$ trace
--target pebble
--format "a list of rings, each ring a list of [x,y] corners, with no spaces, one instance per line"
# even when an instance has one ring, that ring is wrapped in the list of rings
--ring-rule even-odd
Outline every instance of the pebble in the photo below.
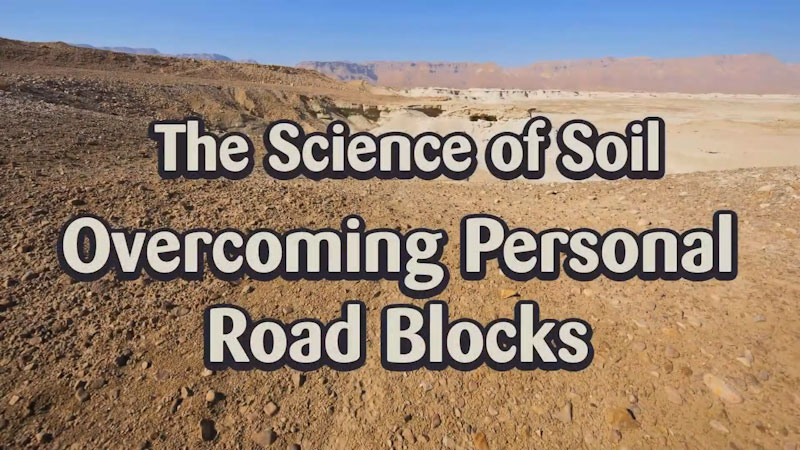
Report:
[[[738,357],[735,359],[746,367],[751,367],[753,362],[753,355],[751,351],[746,349],[743,355],[744,356]]]
[[[200,422],[201,438],[205,441],[211,441],[217,436],[217,432],[215,428],[215,422],[209,419],[202,419]]]
[[[267,415],[272,416],[276,414],[279,408],[278,407],[274,402],[271,401],[267,403],[268,404],[264,407],[264,411]]]
[[[52,434],[45,432],[40,432],[35,435],[35,436],[37,443],[42,444],[48,443],[53,440],[52,439]]]
[[[476,450],[489,450],[490,448],[487,441],[485,434],[481,432],[479,432],[474,435],[473,439],[473,443]]]
[[[181,398],[185,399],[193,395],[193,392],[191,388],[187,387],[182,387],[180,391],[180,394]]]
[[[75,396],[80,402],[84,402],[88,400],[89,400],[89,393],[82,388],[80,388],[75,392]]]
[[[665,349],[665,355],[670,358],[674,359],[680,357],[680,354],[675,348],[671,346],[667,346]]]
[[[515,290],[511,289],[500,289],[499,294],[499,295],[501,299],[505,299],[514,297],[518,297],[519,295]]]
[[[38,273],[31,271],[26,271],[20,279],[24,282],[30,281],[38,277]]]
[[[292,382],[295,387],[300,387],[305,383],[306,379],[306,375],[299,372],[296,372],[292,374]]]
[[[683,399],[678,390],[669,386],[665,386],[664,389],[667,399],[672,403],[679,405],[683,404]]]
[[[242,290],[242,294],[248,294],[254,291],[254,287],[250,285],[245,285]]]
[[[560,408],[557,412],[553,413],[553,417],[558,420],[562,422],[567,423],[572,421],[572,403],[568,401],[564,406]]]
[[[215,372],[212,370],[206,368],[201,372],[201,376],[204,377],[208,377],[214,375]]]
[[[440,426],[441,424],[441,419],[440,415],[438,413],[434,414],[433,414],[431,418],[431,422],[432,428],[436,428]]]
[[[703,377],[703,382],[712,392],[715,395],[727,403],[736,404],[741,403],[743,400],[740,394],[735,389],[722,379],[712,374],[707,373]]]
[[[709,423],[710,427],[715,430],[721,433],[726,434],[730,433],[729,429],[724,425],[720,422],[716,420],[711,420]]]
[[[629,409],[622,407],[614,407],[606,410],[606,420],[609,425],[616,429],[621,430],[634,429],[639,427],[639,423],[638,423]]]
[[[647,347],[645,343],[640,341],[636,341],[631,344],[631,348],[636,351],[640,352],[645,351]]]
[[[449,435],[445,435],[442,440],[442,445],[446,448],[451,448],[451,449],[456,447],[456,443],[454,439],[450,436]]]
[[[15,405],[21,398],[20,396],[16,395],[12,395],[9,399],[8,404],[11,406]]]
[[[291,443],[287,445],[287,450],[300,450],[301,448],[299,444],[293,443]]]
[[[272,428],[268,428],[256,433],[251,435],[251,440],[256,444],[262,447],[268,447],[277,440],[277,435]]]
[[[213,403],[217,398],[217,393],[213,390],[209,390],[206,394],[205,399],[207,403]]]

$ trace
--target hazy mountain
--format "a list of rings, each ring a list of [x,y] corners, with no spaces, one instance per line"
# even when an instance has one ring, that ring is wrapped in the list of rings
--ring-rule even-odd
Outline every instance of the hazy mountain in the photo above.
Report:
[[[635,58],[607,58],[564,61],[546,61],[518,67],[504,67],[491,63],[456,62],[452,63],[416,62],[391,62],[383,61],[359,63],[310,61],[299,63],[298,67],[313,69],[339,80],[363,80],[377,85],[396,87],[505,88],[622,91],[676,92],[695,93],[719,92],[724,93],[800,93],[800,64],[785,64],[769,54],[750,54],[671,59]]]
[[[80,47],[111,51],[131,54],[171,56],[181,58],[185,58],[218,61],[234,61],[234,60],[224,55],[213,53],[194,53],[168,54],[162,53],[154,48],[111,47],[100,47],[87,44],[73,44],[76,46]],[[251,59],[247,59],[240,62],[256,63],[257,62]]]

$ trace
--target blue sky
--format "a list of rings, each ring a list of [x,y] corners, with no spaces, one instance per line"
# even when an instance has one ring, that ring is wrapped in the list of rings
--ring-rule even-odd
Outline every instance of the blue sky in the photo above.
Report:
[[[697,0],[692,2],[660,0],[642,2],[572,1],[407,1],[237,1],[224,2],[192,1],[34,1],[0,0],[0,36],[31,41],[60,41],[106,46],[154,47],[165,53],[214,52],[238,59],[252,58],[264,63],[292,65],[302,60],[403,60],[495,62],[504,65],[521,65],[540,60],[591,58],[609,56],[685,57],[712,54],[770,53],[787,62],[800,62],[800,0],[782,1]]]

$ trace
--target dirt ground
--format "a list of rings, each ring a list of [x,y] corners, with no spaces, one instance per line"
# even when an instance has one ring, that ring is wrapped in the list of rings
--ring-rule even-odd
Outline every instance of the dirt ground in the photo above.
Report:
[[[275,78],[270,67],[248,69],[249,78],[231,77],[226,63],[202,62],[199,67],[175,69],[168,58],[145,57],[124,65],[84,50],[2,42],[0,46],[0,276],[0,441],[2,448],[290,448],[316,449],[383,448],[546,449],[565,448],[794,449],[800,440],[800,320],[799,167],[796,152],[781,156],[781,167],[765,168],[751,152],[733,167],[705,165],[654,181],[531,183],[474,179],[468,182],[271,180],[259,169],[242,181],[161,180],[156,172],[155,143],[145,136],[149,121],[201,113],[214,129],[246,130],[256,137],[270,119],[289,118],[319,129],[332,117],[344,117],[363,128],[387,125],[374,117],[374,107],[386,118],[420,103],[450,106],[452,99],[400,97],[327,80],[296,68]],[[510,315],[517,299],[537,300],[545,317],[586,319],[594,328],[595,362],[582,372],[458,371],[392,373],[380,368],[379,313],[386,304],[407,302],[393,281],[269,281],[119,281],[110,275],[91,283],[74,283],[59,269],[55,247],[60,226],[72,215],[84,211],[105,217],[114,227],[277,229],[338,227],[343,216],[359,213],[370,227],[441,228],[456,237],[461,216],[479,211],[500,216],[510,225],[540,230],[549,227],[640,230],[661,225],[678,230],[710,226],[714,210],[734,209],[739,215],[739,277],[731,282],[571,280],[516,282],[504,278],[494,262],[483,281],[464,281],[458,275],[458,243],[452,238],[442,258],[454,277],[439,298],[448,301],[452,317],[470,317],[483,323]],[[362,299],[368,307],[368,357],[364,368],[343,374],[325,368],[299,376],[291,370],[210,373],[202,365],[202,312],[209,305],[225,302],[245,307],[254,317],[274,317],[286,322],[305,317],[334,318],[347,299]],[[604,105],[587,97],[587,120],[601,120],[604,108],[616,116],[671,109],[671,119],[709,147],[722,126],[735,127],[738,116],[782,147],[797,149],[797,102],[727,98],[722,100],[684,99],[677,104],[642,96]],[[571,102],[541,99],[542,114],[581,114]],[[714,125],[692,119],[697,115],[724,114]],[[680,153],[695,143],[687,136],[672,147]],[[711,153],[722,160],[733,159],[722,145]],[[204,441],[200,423],[215,430],[212,441]],[[503,114],[525,116],[527,108],[517,105]],[[769,161],[772,147],[754,142]],[[501,298],[507,288],[520,297]],[[629,103],[628,114],[617,105]]]

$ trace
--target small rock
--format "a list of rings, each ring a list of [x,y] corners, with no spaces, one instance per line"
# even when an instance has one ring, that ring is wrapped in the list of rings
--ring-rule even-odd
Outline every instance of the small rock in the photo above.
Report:
[[[567,423],[572,421],[572,403],[568,401],[564,406],[557,411],[558,412],[553,413],[553,417],[557,419],[562,422]]]
[[[665,386],[664,389],[667,399],[672,403],[679,405],[683,404],[683,399],[678,390],[669,386]]]
[[[485,434],[481,432],[479,432],[474,435],[473,440],[474,446],[476,450],[489,450],[490,448],[487,441]]]
[[[37,278],[38,276],[39,275],[35,272],[31,271],[26,271],[20,279],[24,282],[30,281]]]
[[[669,358],[674,359],[680,357],[680,353],[675,348],[671,346],[667,346],[665,349],[665,355]]]
[[[86,205],[86,202],[82,199],[78,198],[74,198],[70,200],[70,204],[73,206],[82,206]]]
[[[42,444],[48,443],[52,441],[52,436],[50,433],[44,432],[40,432],[35,435],[35,436],[37,443]]]
[[[501,299],[505,299],[514,297],[518,297],[519,295],[515,290],[511,289],[500,289],[499,294],[499,295]]]
[[[272,416],[276,414],[279,408],[278,407],[274,402],[270,401],[264,408],[264,411],[267,415]]]
[[[305,383],[306,379],[306,378],[305,374],[298,372],[294,372],[292,375],[292,382],[295,387],[300,387]]]
[[[416,439],[414,435],[412,430],[409,428],[405,428],[401,431],[401,435],[405,441],[412,444],[416,442]]]
[[[248,294],[254,291],[254,287],[250,285],[245,285],[242,290],[242,294]]]
[[[294,443],[291,443],[287,445],[287,450],[300,450],[301,448],[302,447],[298,444]]]
[[[736,360],[748,368],[752,366],[753,360],[753,355],[751,351],[749,350],[745,350],[743,356],[739,357],[736,358]]]
[[[8,404],[11,406],[15,405],[21,398],[20,396],[16,395],[12,395],[9,399]]]
[[[90,396],[89,397],[89,393],[82,388],[80,388],[75,392],[75,396],[80,402],[84,402],[88,400]]]
[[[725,434],[729,434],[729,429],[724,425],[720,422],[716,420],[711,420],[709,423],[710,427],[715,430],[721,433]]]
[[[4,312],[16,306],[16,302],[12,299],[11,298],[7,298],[7,299],[0,300],[0,312]]]
[[[193,392],[191,388],[185,386],[181,388],[180,393],[181,398],[185,399],[192,396]]]
[[[216,392],[213,390],[208,390],[205,396],[205,399],[207,403],[212,403],[216,401],[218,396]]]
[[[214,375],[215,372],[212,370],[206,368],[201,372],[201,376],[204,377],[208,377]]]
[[[209,419],[202,419],[200,422],[201,436],[203,441],[211,441],[217,436],[217,432],[215,428],[215,422]]]
[[[432,428],[436,428],[440,426],[441,424],[441,419],[439,414],[437,413],[438,414],[433,414],[431,418],[431,422]]]
[[[251,435],[251,440],[256,444],[262,447],[267,447],[276,441],[277,435],[272,428],[268,428],[258,432]]]
[[[615,429],[621,430],[634,429],[639,427],[639,424],[634,417],[633,413],[629,409],[621,407],[616,407],[606,410],[606,422]]]
[[[711,390],[713,394],[717,396],[724,401],[728,403],[735,404],[741,403],[743,400],[740,394],[735,389],[722,379],[714,375],[708,373],[703,376],[704,384]]]

